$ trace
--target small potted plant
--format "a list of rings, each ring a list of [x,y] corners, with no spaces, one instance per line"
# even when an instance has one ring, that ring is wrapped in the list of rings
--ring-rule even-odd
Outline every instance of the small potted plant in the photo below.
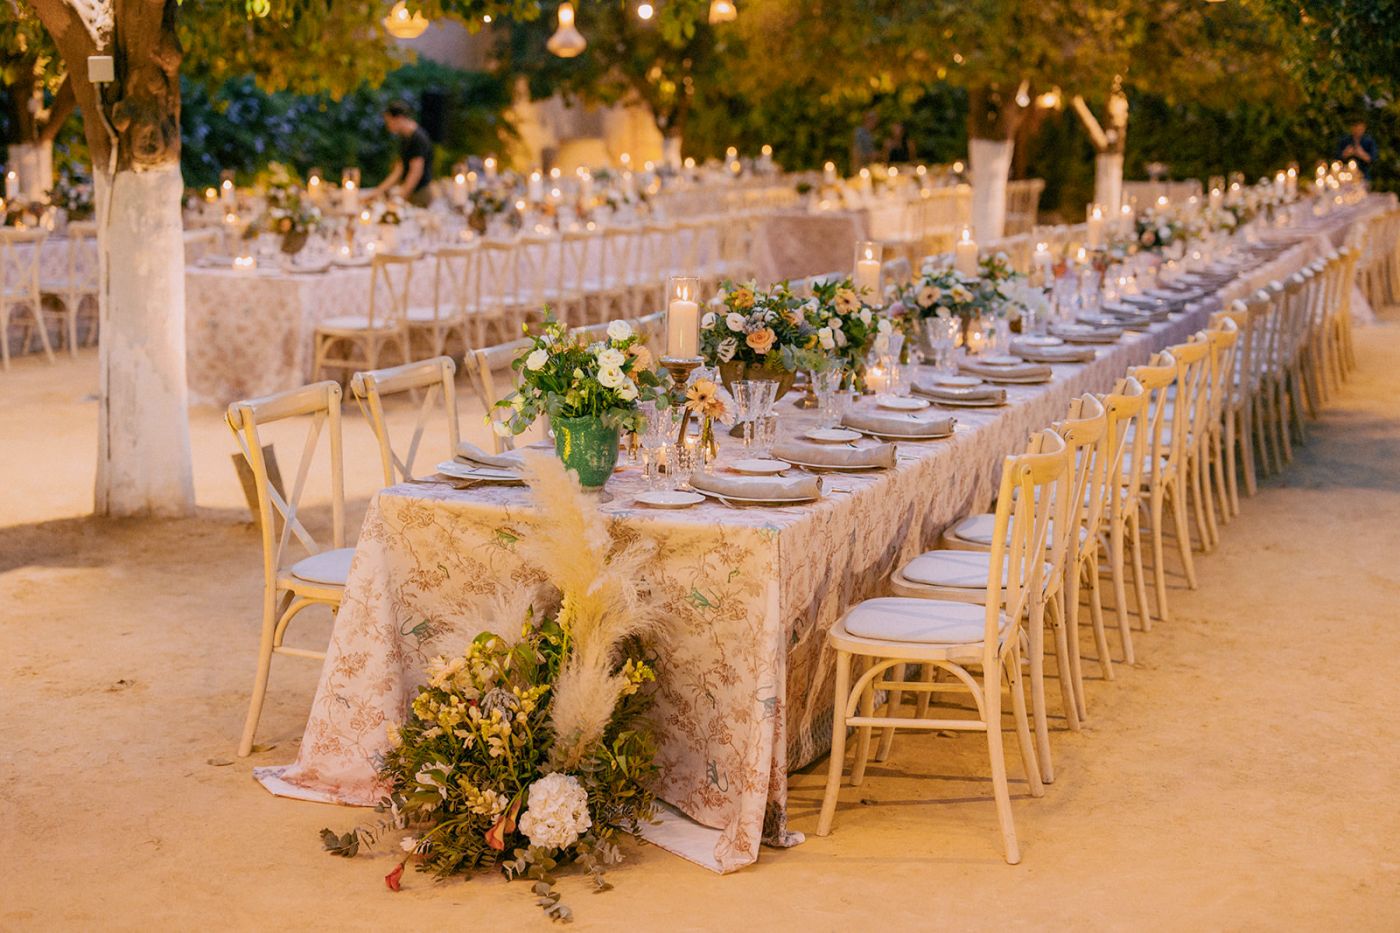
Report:
[[[495,404],[511,410],[511,417],[492,426],[501,436],[519,435],[545,413],[555,436],[556,452],[568,468],[576,472],[583,487],[601,489],[611,475],[618,459],[620,431],[641,429],[640,401],[658,399],[660,380],[654,370],[652,355],[638,334],[623,320],[610,323],[606,339],[592,344],[569,332],[565,324],[548,317],[540,333],[526,332],[533,344],[511,364],[520,374],[520,388]]]

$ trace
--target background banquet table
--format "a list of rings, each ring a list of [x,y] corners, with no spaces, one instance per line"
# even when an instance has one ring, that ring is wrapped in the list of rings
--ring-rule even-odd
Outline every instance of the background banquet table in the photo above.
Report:
[[[878,474],[827,476],[829,495],[817,505],[744,509],[709,503],[682,512],[652,513],[632,504],[641,481],[634,467],[615,474],[602,507],[616,536],[655,542],[652,595],[663,604],[670,623],[655,642],[659,675],[653,717],[660,735],[660,798],[712,832],[675,835],[647,830],[653,841],[717,870],[730,871],[756,860],[760,842],[788,846],[802,839],[787,829],[787,772],[823,754],[829,729],[830,661],[824,633],[847,606],[874,594],[894,565],[934,542],[941,530],[961,515],[988,506],[1003,455],[1021,447],[1029,433],[1063,416],[1071,396],[1104,389],[1159,347],[1184,340],[1205,322],[1211,305],[1200,306],[1101,350],[1093,363],[1055,366],[1050,384],[1009,387],[1010,404],[1000,409],[958,411],[958,431],[946,441],[901,444],[897,468]],[[526,489],[458,490],[411,484],[382,490],[370,504],[298,760],[287,768],[259,769],[259,778],[277,794],[364,805],[378,798],[374,763],[388,741],[386,728],[401,720],[431,656],[458,653],[482,630],[512,632],[521,620],[499,606],[539,584],[543,574],[520,560],[515,544],[540,529]],[[810,422],[785,401],[782,409],[785,434]]]

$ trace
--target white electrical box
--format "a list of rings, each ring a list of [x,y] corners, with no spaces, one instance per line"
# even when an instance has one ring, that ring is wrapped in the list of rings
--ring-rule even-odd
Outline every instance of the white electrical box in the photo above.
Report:
[[[115,81],[115,74],[114,57],[107,55],[88,56],[87,63],[89,81],[94,84],[108,83]]]

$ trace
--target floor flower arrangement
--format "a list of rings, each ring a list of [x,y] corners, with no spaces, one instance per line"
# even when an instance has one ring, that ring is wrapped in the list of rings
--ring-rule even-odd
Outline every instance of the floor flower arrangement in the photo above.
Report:
[[[441,878],[489,868],[528,881],[539,905],[552,919],[566,921],[573,916],[555,888],[555,868],[572,862],[582,865],[597,891],[609,888],[604,871],[621,860],[618,838],[651,817],[654,800],[649,789],[656,773],[654,740],[645,718],[645,685],[655,678],[638,637],[656,625],[656,618],[640,597],[641,569],[650,552],[640,543],[615,549],[603,519],[556,458],[529,451],[525,468],[537,511],[549,519],[519,544],[530,563],[543,569],[557,592],[527,615],[517,638],[483,632],[460,658],[436,658],[379,772],[389,792],[379,808],[387,815],[379,824],[340,834],[323,829],[322,839],[330,853],[350,857],[389,831],[405,829],[402,858],[384,881],[398,891],[407,865]]]

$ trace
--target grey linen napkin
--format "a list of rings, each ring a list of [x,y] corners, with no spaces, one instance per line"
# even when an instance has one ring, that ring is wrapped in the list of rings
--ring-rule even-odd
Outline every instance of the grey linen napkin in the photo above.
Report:
[[[819,476],[807,475],[791,477],[756,477],[696,471],[689,478],[690,485],[698,491],[708,492],[726,497],[772,501],[815,498],[821,494],[821,480]]]
[[[1096,357],[1095,349],[1068,345],[1046,346],[1025,346],[1013,343],[1011,347],[1011,352],[1030,362],[1043,363],[1076,363],[1093,361]]]
[[[953,420],[949,417],[916,413],[899,413],[864,410],[852,410],[845,414],[842,422],[844,426],[877,434],[892,436],[908,436],[951,433]]]
[[[988,401],[1005,402],[1007,390],[993,386],[983,386],[963,387],[935,385],[916,381],[912,387],[913,391],[931,399],[957,402],[974,401]]]
[[[523,464],[521,451],[513,450],[498,455],[489,453],[468,441],[461,441],[457,447],[453,458],[457,461],[473,465],[482,466],[505,470],[519,470]]]
[[[789,438],[777,443],[771,453],[776,459],[816,466],[890,468],[896,462],[896,449],[894,444],[884,443],[855,447],[844,444],[825,444],[809,442],[794,438]]]
[[[1016,365],[1002,366],[985,365],[972,360],[964,360],[959,362],[960,371],[990,379],[1003,378],[1021,379],[1048,378],[1053,374],[1048,365],[1036,363],[1024,363]]]

